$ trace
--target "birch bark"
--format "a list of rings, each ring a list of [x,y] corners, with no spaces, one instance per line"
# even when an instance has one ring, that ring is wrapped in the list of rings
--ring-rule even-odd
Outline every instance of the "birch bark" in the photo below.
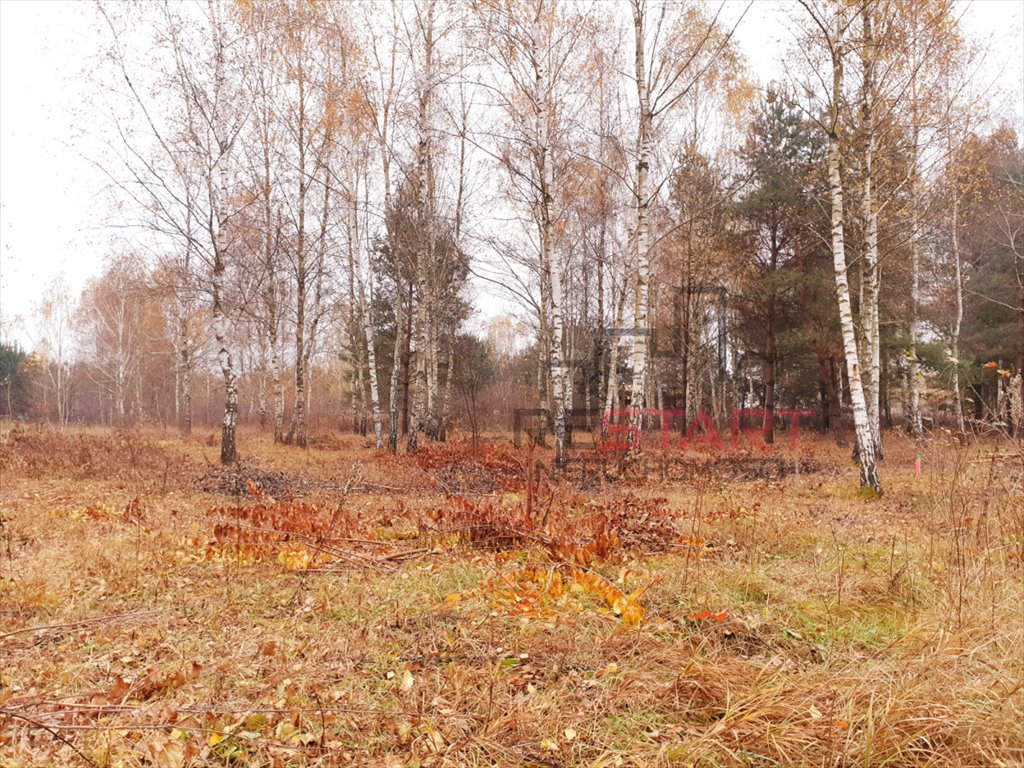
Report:
[[[211,19],[215,57],[214,70],[214,111],[211,122],[219,155],[206,177],[213,216],[209,220],[214,259],[212,275],[212,322],[217,349],[217,355],[225,387],[225,405],[223,417],[220,460],[223,465],[237,462],[236,434],[238,405],[237,379],[232,344],[233,329],[231,320],[224,307],[224,281],[227,265],[230,259],[228,229],[228,159],[233,142],[223,117],[216,108],[226,96],[226,69],[224,31],[221,26],[220,18],[211,5]]]
[[[841,175],[840,116],[843,82],[843,15],[837,14],[835,38],[831,42],[833,78],[832,99],[828,140],[828,172],[831,206],[831,236],[837,297],[855,427],[861,486],[873,488],[877,492],[882,492],[877,472],[874,442],[861,373],[861,367],[852,312],[845,251],[843,202],[844,192]]]
[[[634,77],[638,98],[637,156],[634,183],[634,194],[636,269],[634,312],[635,324],[632,341],[632,351],[631,426],[627,440],[631,450],[638,451],[641,447],[642,412],[647,384],[647,357],[649,337],[648,300],[650,265],[648,238],[648,209],[649,205],[648,178],[651,149],[653,116],[651,112],[645,57],[644,14],[638,2],[633,2],[633,12],[635,47]]]
[[[955,191],[950,226],[951,246],[954,268],[955,313],[952,330],[951,351],[953,370],[954,407],[957,420],[957,427],[960,435],[966,435],[966,427],[964,414],[959,372],[959,345],[963,315],[963,282],[961,257],[959,243],[959,198]]]
[[[623,284],[616,306],[615,325],[607,341],[608,349],[608,362],[607,385],[605,393],[604,416],[602,422],[602,433],[607,435],[607,426],[612,423],[616,406],[618,402],[618,391],[619,387],[618,374],[618,359],[620,338],[619,333],[623,323],[625,302],[627,291],[627,286]],[[615,291],[612,285],[613,301]]]
[[[920,133],[918,107],[918,79],[915,71],[910,82],[911,114],[911,154],[910,158],[911,188],[911,282],[908,359],[909,365],[909,419],[908,428],[915,439],[923,438],[923,423],[921,411],[921,385],[923,378],[917,351],[919,336],[920,274],[921,257],[920,220],[921,190],[920,165]],[[913,50],[917,49],[916,39],[913,44]]]
[[[298,447],[305,448],[307,443],[305,418],[306,348],[307,271],[305,218],[306,214],[306,202],[309,186],[309,176],[306,169],[306,85],[301,52],[296,69],[298,106],[296,127],[297,133],[298,180],[297,199],[297,229],[295,249],[296,257],[296,315],[295,338],[295,366],[294,373],[295,395],[290,426],[285,442],[290,443],[294,442]]]
[[[544,4],[539,2],[531,31],[531,53],[534,63],[535,87],[533,98],[535,109],[535,143],[534,150],[540,187],[539,191],[541,278],[547,288],[551,327],[548,349],[548,365],[551,387],[551,401],[553,428],[555,439],[555,464],[561,468],[566,463],[565,426],[565,381],[563,300],[560,267],[556,262],[554,243],[554,165],[550,135],[551,87],[546,57],[548,49],[542,29]]]
[[[371,276],[369,299],[367,297],[362,278],[359,278],[360,301],[362,306],[363,332],[365,340],[368,364],[368,369],[375,440],[375,445],[378,450],[382,448],[384,444],[383,439],[381,413],[378,383],[376,351],[374,341],[374,334],[372,314],[373,288]]]
[[[877,141],[875,125],[875,58],[871,10],[870,4],[865,3],[862,12],[864,35],[862,50],[863,77],[862,116],[865,135],[864,172],[862,214],[865,229],[862,274],[863,300],[860,307],[861,321],[866,349],[861,351],[869,359],[865,385],[865,396],[876,460],[882,458],[882,449],[880,423],[880,379],[881,375],[879,302],[880,282],[878,255],[878,214],[873,190],[874,163]]]
[[[424,60],[420,77],[418,104],[417,180],[418,188],[418,215],[422,239],[417,255],[416,370],[412,420],[407,443],[407,452],[413,453],[417,451],[419,434],[425,430],[429,407],[428,378],[430,331],[429,283],[433,252],[432,201],[431,166],[430,161],[432,125],[431,97],[433,73],[435,1],[429,0],[422,26]]]
[[[262,165],[260,178],[263,228],[262,252],[265,285],[263,295],[266,328],[270,352],[270,409],[273,414],[273,439],[275,443],[283,442],[284,401],[280,344],[280,307],[278,265],[281,226],[279,210],[275,227],[272,162],[274,115],[271,99],[272,87],[272,45],[269,18],[265,15],[261,20],[256,51],[257,116]]]

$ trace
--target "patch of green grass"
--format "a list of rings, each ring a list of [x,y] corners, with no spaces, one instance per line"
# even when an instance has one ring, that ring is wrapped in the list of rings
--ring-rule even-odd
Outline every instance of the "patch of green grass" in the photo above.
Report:
[[[726,574],[715,581],[715,587],[725,595],[731,604],[755,604],[760,606],[772,601],[773,596],[776,600],[782,589],[766,573],[760,570],[749,569]]]
[[[628,749],[638,741],[647,741],[656,737],[658,732],[665,726],[666,720],[663,713],[642,709],[635,709],[629,706],[604,717],[603,721],[607,729],[607,733],[615,740],[613,749]]]
[[[784,636],[831,647],[850,648],[860,648],[874,650],[884,647],[906,634],[910,627],[911,619],[903,610],[890,605],[864,604],[835,606],[833,598],[819,598],[804,601],[790,606],[786,613],[786,620],[781,629]]]

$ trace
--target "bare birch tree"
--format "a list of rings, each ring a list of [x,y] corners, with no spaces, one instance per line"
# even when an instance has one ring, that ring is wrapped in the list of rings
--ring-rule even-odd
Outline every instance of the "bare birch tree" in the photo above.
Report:
[[[730,44],[732,32],[721,29],[716,15],[710,18],[696,5],[659,2],[656,10],[649,6],[648,0],[630,0],[633,24],[634,50],[632,77],[637,97],[635,145],[632,172],[629,183],[633,203],[634,225],[631,235],[634,271],[633,296],[634,324],[631,355],[632,378],[630,400],[632,427],[628,433],[632,449],[638,450],[649,381],[649,349],[652,332],[649,301],[651,272],[650,208],[667,179],[671,177],[671,163],[662,163],[661,174],[654,175],[659,139],[663,138],[668,123],[688,95],[714,72],[716,60]]]
[[[150,24],[156,40],[153,54],[164,55],[168,73],[162,84],[173,97],[169,111],[160,110],[167,102],[152,101],[131,79],[142,66],[128,60],[123,42],[124,31],[110,8],[99,6],[113,38],[111,58],[127,89],[123,97],[148,129],[149,148],[125,127],[125,116],[114,115],[121,146],[122,172],[110,174],[145,218],[142,225],[180,242],[191,242],[203,269],[202,286],[210,297],[210,322],[224,389],[224,409],[221,427],[221,463],[230,464],[237,460],[236,435],[238,407],[238,383],[233,334],[235,308],[228,283],[229,271],[236,267],[237,245],[231,224],[244,203],[237,194],[240,174],[238,138],[248,114],[242,103],[241,52],[229,46],[233,20],[222,5],[212,0],[205,5],[177,6],[168,3],[140,9],[142,17],[129,16],[128,23],[142,21]]]
[[[527,236],[538,252],[535,265],[540,297],[535,306],[538,313],[538,384],[541,388],[542,410],[550,410],[555,440],[555,463],[562,466],[566,459],[566,406],[571,397],[572,382],[566,362],[563,275],[566,268],[560,234],[567,227],[559,204],[568,166],[564,152],[572,116],[580,107],[570,102],[571,94],[578,99],[588,91],[579,77],[586,16],[561,10],[554,0],[531,0],[520,5],[506,7],[497,2],[480,6],[483,51],[495,69],[495,81],[489,85],[489,92],[502,110],[504,135],[494,153],[509,176],[510,191],[529,211],[528,219],[535,231]]]
[[[856,435],[856,452],[860,467],[860,485],[880,491],[874,435],[862,375],[862,354],[858,347],[851,299],[846,252],[844,205],[845,193],[842,176],[842,140],[848,129],[844,122],[844,66],[851,45],[848,38],[853,19],[841,4],[826,11],[806,0],[800,0],[814,24],[817,40],[827,51],[831,72],[830,88],[826,93],[826,115],[822,125],[828,137],[828,172],[831,212],[831,241],[838,308]]]

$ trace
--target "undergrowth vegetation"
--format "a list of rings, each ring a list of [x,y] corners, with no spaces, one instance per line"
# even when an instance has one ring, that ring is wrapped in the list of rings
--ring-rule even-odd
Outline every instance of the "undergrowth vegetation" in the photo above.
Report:
[[[242,436],[245,465],[218,471],[214,447],[153,432],[65,433],[16,426],[0,440],[0,766],[514,766],[1011,766],[1024,762],[1024,458],[1017,444],[911,445],[895,434],[888,438],[885,497],[861,500],[848,453],[825,441],[805,440],[800,453],[668,456],[677,466],[706,467],[683,480],[612,459],[584,482],[552,472],[550,453],[496,441],[425,446],[415,457],[376,453],[355,437],[325,435],[306,452],[274,446],[264,436]],[[913,472],[918,449],[924,471]]]

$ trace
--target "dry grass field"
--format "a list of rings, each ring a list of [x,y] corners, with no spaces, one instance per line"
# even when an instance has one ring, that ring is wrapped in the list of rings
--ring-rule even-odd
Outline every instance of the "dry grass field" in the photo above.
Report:
[[[5,425],[0,446],[0,763],[5,766],[754,766],[1024,766],[1024,459],[1018,444],[983,440],[963,448],[939,438],[921,447],[922,473],[914,476],[915,447],[899,434],[888,434],[881,499],[858,495],[849,449],[805,434],[799,450],[650,456],[650,464],[548,477],[549,453],[515,448],[506,440],[427,446],[415,457],[378,453],[361,437],[321,434],[307,451],[276,446],[265,435],[242,434],[240,468],[221,470],[205,433],[190,439],[148,430],[54,432],[38,427]]]

